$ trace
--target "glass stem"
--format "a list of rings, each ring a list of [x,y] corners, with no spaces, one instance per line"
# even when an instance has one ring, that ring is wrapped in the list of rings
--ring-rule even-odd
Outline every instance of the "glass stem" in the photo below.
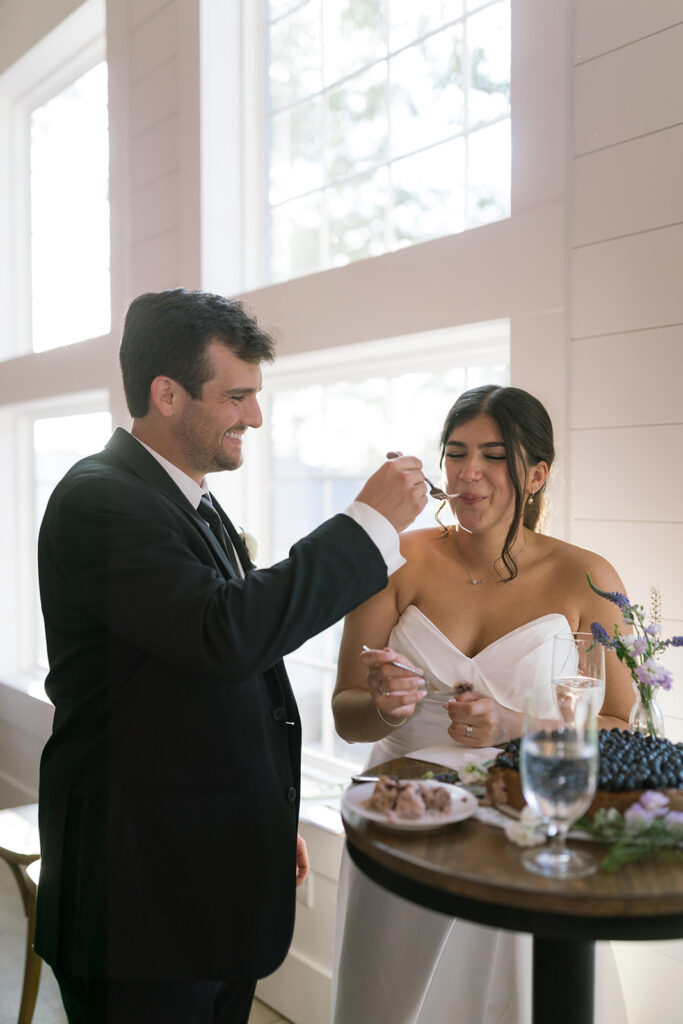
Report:
[[[566,841],[568,830],[568,824],[552,824],[550,852],[552,856],[558,858],[563,857],[566,853]]]

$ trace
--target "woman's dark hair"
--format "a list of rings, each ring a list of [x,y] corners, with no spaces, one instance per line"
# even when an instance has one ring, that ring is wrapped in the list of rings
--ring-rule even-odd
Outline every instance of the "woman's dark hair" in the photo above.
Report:
[[[505,445],[508,469],[514,490],[515,502],[513,519],[505,539],[500,557],[509,575],[503,582],[516,578],[518,570],[511,552],[511,546],[521,523],[532,531],[537,528],[545,500],[545,484],[536,492],[532,506],[527,503],[517,468],[520,462],[529,469],[544,460],[550,470],[555,457],[552,423],[546,409],[538,399],[522,389],[495,385],[484,385],[465,392],[457,399],[446,417],[440,440],[440,465],[443,465],[446,443],[454,429],[480,415],[488,415],[499,427]]]
[[[271,362],[274,357],[274,341],[245,310],[240,302],[206,292],[175,289],[156,293],[147,293],[139,296],[131,303],[126,316],[119,355],[127,404],[132,417],[144,417],[149,409],[151,383],[157,376],[164,375],[179,383],[193,399],[200,399],[204,382],[211,378],[213,370],[207,352],[208,345],[215,339],[223,343],[241,359],[249,363]]]

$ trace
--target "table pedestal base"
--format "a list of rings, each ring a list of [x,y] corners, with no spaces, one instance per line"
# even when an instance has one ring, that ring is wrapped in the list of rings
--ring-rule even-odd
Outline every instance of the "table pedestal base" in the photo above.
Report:
[[[594,942],[589,940],[566,940],[535,936],[533,944],[533,1024],[593,1024],[594,988]]]

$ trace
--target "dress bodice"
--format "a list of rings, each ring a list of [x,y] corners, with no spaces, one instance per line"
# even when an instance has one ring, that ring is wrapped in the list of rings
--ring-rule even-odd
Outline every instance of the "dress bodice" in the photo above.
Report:
[[[449,715],[442,705],[450,696],[453,685],[460,682],[470,682],[478,693],[491,697],[506,708],[517,711],[523,710],[525,692],[538,684],[549,684],[553,673],[553,637],[571,630],[564,614],[551,613],[532,620],[503,635],[472,657],[465,655],[415,605],[408,605],[391,632],[388,645],[423,669],[428,693],[409,720],[373,746],[369,763],[373,764],[406,754],[413,750],[448,740]]]

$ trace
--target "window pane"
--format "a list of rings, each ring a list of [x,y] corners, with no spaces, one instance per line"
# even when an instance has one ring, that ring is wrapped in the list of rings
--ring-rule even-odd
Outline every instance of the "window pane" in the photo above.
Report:
[[[385,231],[387,196],[387,168],[381,168],[372,175],[355,179],[327,190],[326,197],[328,206],[330,263],[335,266],[344,265],[352,260],[378,255],[385,251]]]
[[[462,73],[462,26],[458,25],[429,38],[397,55],[391,62],[392,94],[392,155],[398,156],[427,146],[453,135],[462,128],[464,117],[464,97]]]
[[[327,156],[328,178],[333,180],[367,169],[386,157],[388,136],[386,62],[382,61],[361,74],[348,79],[341,85],[331,90],[327,96],[327,127],[328,135]]]
[[[110,328],[110,317],[107,65],[103,61],[31,114],[30,123],[32,322],[34,351],[41,351],[107,333]]]
[[[322,86],[322,59],[320,25],[320,0],[308,0],[304,4],[270,26],[269,39],[269,69],[270,103],[274,110],[302,99],[320,90]]]
[[[413,0],[391,0],[391,27],[390,44],[392,51],[402,47],[420,37],[461,16],[463,12],[463,0],[422,0],[418,3]]]
[[[470,67],[470,89],[468,95],[468,120],[471,125],[510,115],[510,65],[511,55],[510,32],[510,10],[508,4],[495,4],[467,20],[467,30]]]
[[[270,184],[270,203],[276,205],[290,198],[321,187],[323,183],[323,173],[321,157],[322,135],[322,99],[318,96],[274,116],[271,123]]]
[[[353,72],[386,56],[385,21],[385,0],[325,0],[323,7],[324,27],[324,50],[325,54],[324,71],[325,84],[330,85]]]
[[[320,266],[322,241],[322,216],[321,211],[322,197],[318,192],[298,200],[294,200],[273,209],[271,217],[271,261],[274,277],[280,280],[314,271]]]
[[[397,247],[463,230],[465,223],[465,139],[460,138],[395,162],[391,167],[393,190],[394,214],[392,223]]]

